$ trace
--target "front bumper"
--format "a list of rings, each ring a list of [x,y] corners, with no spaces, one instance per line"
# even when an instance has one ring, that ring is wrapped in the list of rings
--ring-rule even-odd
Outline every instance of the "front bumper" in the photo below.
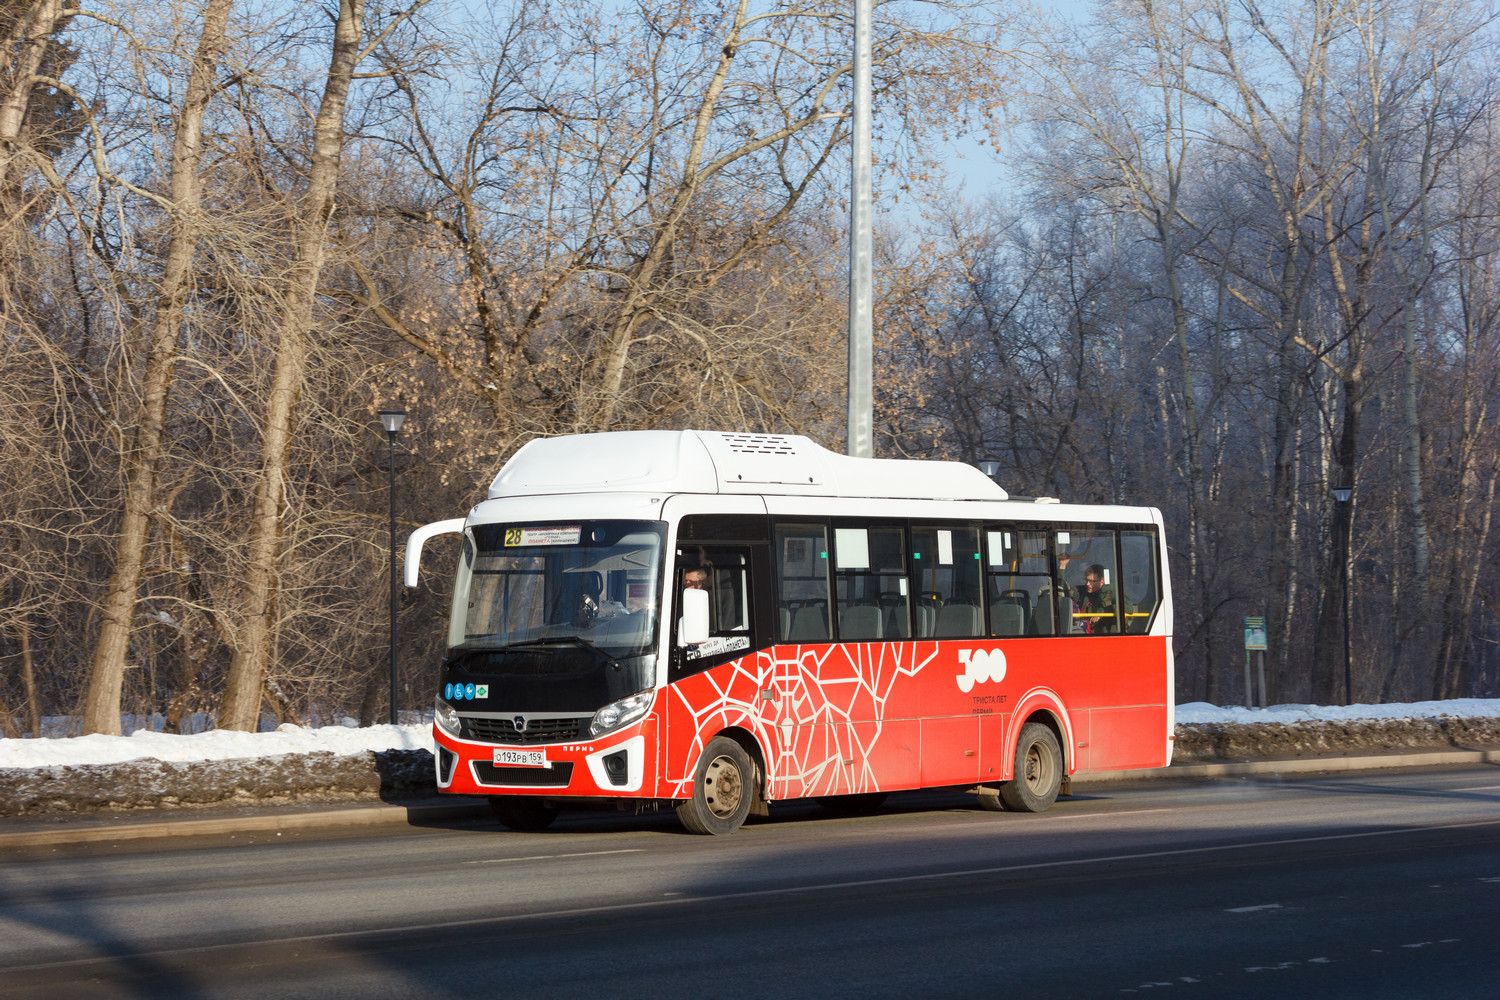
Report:
[[[595,738],[555,743],[494,743],[459,739],[434,725],[437,787],[442,793],[480,795],[520,794],[553,797],[642,797],[648,787],[654,787],[655,716]],[[530,762],[539,758],[545,760],[544,766]]]

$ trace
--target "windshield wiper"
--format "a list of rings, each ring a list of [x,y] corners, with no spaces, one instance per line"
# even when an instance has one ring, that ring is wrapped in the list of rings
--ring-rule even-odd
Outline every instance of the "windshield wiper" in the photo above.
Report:
[[[509,643],[499,649],[510,649],[536,646],[559,645],[575,645],[590,649],[595,649],[593,644],[575,636],[566,637],[547,637]]]

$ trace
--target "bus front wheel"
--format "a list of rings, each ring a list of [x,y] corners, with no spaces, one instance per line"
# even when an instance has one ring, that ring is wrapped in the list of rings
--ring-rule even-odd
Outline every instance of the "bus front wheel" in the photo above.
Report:
[[[1012,780],[1001,783],[998,789],[998,797],[1008,810],[1020,812],[1041,812],[1050,807],[1059,793],[1063,774],[1062,753],[1056,736],[1048,726],[1030,721],[1023,726],[1017,743],[1014,776]]]
[[[696,769],[692,797],[677,806],[677,814],[682,824],[689,832],[708,835],[725,835],[733,833],[742,825],[749,813],[755,797],[754,766],[745,750],[735,741],[726,737],[715,737],[706,747]]]
[[[547,804],[540,798],[528,796],[491,796],[488,801],[492,813],[501,824],[513,830],[527,832],[539,831],[548,828],[557,817],[559,810]]]

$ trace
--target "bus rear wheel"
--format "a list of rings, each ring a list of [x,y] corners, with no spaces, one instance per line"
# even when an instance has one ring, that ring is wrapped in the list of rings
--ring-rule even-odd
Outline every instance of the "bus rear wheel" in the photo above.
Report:
[[[706,747],[696,769],[692,797],[677,806],[677,816],[688,832],[707,835],[731,835],[743,824],[753,804],[756,792],[754,766],[745,750],[735,741],[726,737],[715,737]]]
[[[525,832],[540,831],[550,826],[557,817],[559,810],[547,804],[540,798],[528,796],[491,796],[488,801],[492,813],[500,823],[510,829]]]
[[[1012,780],[1001,783],[998,789],[998,798],[1010,811],[1038,813],[1045,810],[1053,804],[1060,790],[1063,773],[1063,764],[1061,750],[1056,736],[1050,728],[1040,723],[1029,722],[1023,726],[1017,743],[1014,776]]]

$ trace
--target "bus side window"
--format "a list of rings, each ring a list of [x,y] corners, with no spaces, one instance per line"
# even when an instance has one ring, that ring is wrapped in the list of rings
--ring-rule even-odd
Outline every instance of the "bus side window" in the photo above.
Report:
[[[977,527],[954,527],[916,526],[912,529],[913,565],[915,569],[918,601],[917,638],[950,638],[979,636],[984,634],[982,599],[982,570]]]
[[[1116,634],[1121,631],[1114,530],[1089,530],[1057,531],[1057,553],[1060,581],[1059,624],[1071,621],[1071,628],[1062,629],[1073,634],[1092,635]],[[1068,610],[1068,617],[1063,616],[1065,606]]]
[[[753,619],[749,575],[749,558],[744,550],[713,547],[695,547],[679,554],[679,591],[690,587],[707,591],[710,599],[710,635],[744,634],[750,632]]]
[[[998,637],[1054,634],[1055,615],[1047,550],[1047,532],[1021,529],[1003,525],[986,531],[988,558],[988,594],[991,635]]]
[[[1154,531],[1120,531],[1121,565],[1121,590],[1124,631],[1128,633],[1144,633],[1148,630],[1152,616],[1160,602],[1157,567],[1157,541]]]
[[[828,641],[831,637],[829,622],[828,545],[826,526],[819,524],[776,524],[774,532],[774,553],[778,602],[778,637],[781,641],[802,642]]]
[[[863,641],[908,637],[910,633],[908,604],[909,595],[904,548],[905,532],[902,527],[836,527],[834,556],[839,639],[847,641]]]

